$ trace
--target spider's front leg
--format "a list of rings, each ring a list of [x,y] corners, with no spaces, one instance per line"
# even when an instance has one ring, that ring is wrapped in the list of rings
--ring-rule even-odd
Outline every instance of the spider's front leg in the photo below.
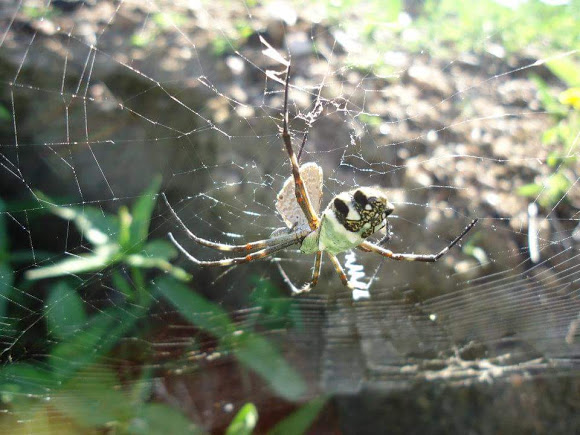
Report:
[[[451,243],[436,254],[418,254],[396,253],[382,247],[366,241],[362,242],[359,246],[361,249],[370,252],[374,252],[386,257],[394,260],[428,262],[435,262],[443,256],[465,236],[473,227],[477,223],[478,219],[474,219],[462,232],[461,234],[454,239]]]
[[[297,158],[292,147],[291,138],[288,129],[289,116],[288,113],[288,97],[289,89],[290,67],[289,64],[286,73],[283,122],[282,137],[291,165],[295,186],[295,193],[296,199],[299,205],[308,221],[310,228],[314,231],[318,228],[319,222],[318,218],[309,198],[302,179]],[[301,152],[306,140],[306,136],[305,134],[300,152]]]

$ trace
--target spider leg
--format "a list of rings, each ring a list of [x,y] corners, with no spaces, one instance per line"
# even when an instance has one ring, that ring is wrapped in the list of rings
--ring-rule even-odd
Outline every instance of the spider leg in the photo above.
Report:
[[[294,285],[278,261],[276,264],[284,281],[290,288],[293,294],[296,294],[304,292],[309,292],[312,288],[316,286],[318,282],[321,267],[322,251],[318,251],[316,254],[312,278],[311,277],[311,281],[305,284],[299,288]]]
[[[352,290],[355,290],[355,287],[351,284],[342,267],[337,257],[333,254],[328,253],[328,254],[335,269],[340,278],[342,283],[347,287]]]
[[[301,155],[308,137],[308,132],[305,132],[297,157],[297,161],[300,162]]]
[[[310,233],[310,230],[304,230],[257,241],[239,245],[232,245],[213,242],[197,236],[191,232],[177,214],[170,204],[164,192],[162,194],[163,198],[171,213],[189,237],[197,243],[216,250],[228,252],[248,252],[257,249],[261,249],[286,243],[292,240],[296,243],[300,243],[300,241]]]
[[[391,259],[396,260],[430,262],[435,262],[441,258],[444,255],[466,235],[473,227],[477,223],[478,219],[474,219],[462,232],[459,236],[458,236],[447,246],[436,254],[418,254],[396,253],[384,248],[369,242],[362,242],[359,246],[362,250],[374,252]]]
[[[300,173],[298,160],[292,147],[291,138],[288,129],[288,97],[289,89],[290,67],[289,64],[286,73],[284,104],[283,126],[282,135],[283,140],[292,168],[292,172],[295,184],[295,194],[297,201],[309,223],[310,228],[314,231],[318,228],[319,221],[310,201],[302,179]],[[304,143],[306,140],[306,134],[303,141]]]
[[[265,258],[287,247],[297,243],[294,239],[277,245],[265,248],[242,257],[236,257],[219,260],[214,260],[206,261],[197,259],[192,255],[181,245],[176,241],[172,233],[168,233],[168,236],[173,243],[189,260],[198,265],[206,267],[224,267],[232,265],[246,263]]]

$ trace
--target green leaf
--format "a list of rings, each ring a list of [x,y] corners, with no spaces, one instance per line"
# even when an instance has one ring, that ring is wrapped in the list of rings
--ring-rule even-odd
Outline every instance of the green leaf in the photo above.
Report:
[[[152,42],[154,38],[154,34],[150,32],[151,33],[146,33],[143,31],[139,31],[141,32],[136,33],[131,36],[131,44],[136,47],[141,48],[145,47],[146,46]]]
[[[170,434],[202,434],[205,432],[188,419],[180,412],[164,404],[154,403],[144,405],[136,417],[132,420],[127,432],[131,434],[147,435]]]
[[[305,433],[315,420],[325,405],[328,399],[325,397],[320,397],[312,400],[304,405],[280,422],[273,428],[269,431],[269,435],[301,434]]]
[[[126,308],[116,307],[107,309],[89,319],[87,326],[82,330],[54,347],[49,356],[49,363],[58,379],[68,379],[77,371],[82,369],[91,364],[103,355],[110,351],[120,338],[133,328],[138,319],[146,312],[146,306]]]
[[[151,218],[156,202],[157,197],[161,184],[162,179],[160,176],[156,176],[148,188],[139,198],[133,206],[132,211],[132,219],[130,233],[130,239],[129,243],[134,246],[140,246],[145,242],[148,236],[149,229]]]
[[[553,127],[544,131],[542,135],[542,143],[545,145],[550,145],[554,143],[558,140],[559,134],[558,129],[557,127]]]
[[[120,260],[117,255],[118,246],[112,244],[99,247],[95,249],[94,253],[66,259],[53,265],[36,268],[29,270],[25,273],[25,278],[31,280],[35,280],[73,274],[90,272],[102,270]]]
[[[4,105],[0,104],[0,121],[11,121],[12,117],[12,115],[11,113]]]
[[[120,225],[119,232],[118,244],[130,252],[134,248],[131,243],[131,229],[132,217],[127,207],[122,205],[119,209],[119,221]]]
[[[296,399],[303,395],[306,389],[304,382],[297,372],[292,369],[274,346],[263,337],[250,333],[245,333],[236,329],[223,309],[193,291],[183,284],[168,277],[164,277],[156,282],[159,292],[180,312],[183,317],[199,328],[214,335],[220,342],[233,352],[240,362],[266,380],[275,391],[282,396],[291,400]]]
[[[133,405],[139,406],[147,401],[151,395],[153,386],[153,380],[152,380],[154,371],[153,367],[149,366],[143,368],[139,378],[131,386],[129,392],[129,398]]]
[[[160,239],[156,239],[147,243],[142,250],[143,254],[149,257],[153,257],[167,260],[171,260],[177,256],[177,251],[173,244],[168,241]]]
[[[257,409],[253,403],[247,403],[242,407],[233,419],[226,431],[226,435],[251,435],[257,423],[258,419],[258,413]]]
[[[117,218],[113,216],[105,215],[102,210],[89,207],[80,208],[56,205],[46,196],[39,192],[36,192],[37,197],[48,206],[51,212],[60,217],[67,220],[73,221],[78,229],[89,242],[98,246],[107,244],[112,238],[116,238],[119,230],[119,224]]]
[[[173,265],[167,261],[162,259],[145,257],[145,256],[138,254],[134,254],[128,256],[125,260],[128,265],[140,268],[154,268],[162,270],[168,273],[180,281],[188,281],[193,277],[184,270]]]
[[[534,197],[538,195],[543,190],[543,186],[539,184],[535,183],[531,183],[520,187],[517,190],[518,195],[528,197]]]
[[[0,198],[0,262],[9,254],[9,250],[10,246],[9,245],[8,235],[6,223],[5,216],[4,212],[6,211],[6,207],[4,202]]]
[[[191,323],[199,328],[204,330],[219,338],[234,331],[235,329],[230,320],[229,316],[222,308],[206,299],[183,284],[169,277],[163,277],[155,282],[160,292],[181,314],[186,319]]]
[[[580,65],[568,57],[560,57],[560,58],[549,60],[546,64],[553,74],[557,76],[561,80],[569,87],[580,86]]]
[[[230,337],[233,352],[241,363],[255,372],[268,382],[271,388],[279,395],[289,400],[295,400],[300,398],[306,391],[306,385],[301,377],[286,361],[275,347],[265,338],[253,333],[242,333]]]
[[[3,403],[9,403],[24,395],[28,395],[38,397],[43,397],[49,395],[58,385],[50,371],[31,364],[21,363],[14,363],[2,367],[0,371],[0,395]]]
[[[128,283],[126,279],[122,277],[118,270],[114,270],[112,276],[112,280],[114,288],[120,293],[124,295],[127,300],[132,301],[135,295],[135,292],[131,285]]]
[[[60,280],[51,287],[45,306],[45,316],[47,323],[47,328],[49,333],[60,339],[65,339],[76,332],[81,329],[86,322],[87,318],[84,308],[84,304],[79,295],[66,281]]]
[[[90,366],[80,371],[71,379],[55,394],[51,398],[51,404],[62,413],[73,419],[79,424],[86,427],[95,428],[107,426],[112,427],[127,422],[131,419],[133,412],[131,404],[120,388],[120,382],[114,372],[101,366]]]
[[[14,278],[14,273],[12,267],[6,262],[0,260],[0,319],[6,316],[8,304],[11,299],[11,294],[13,290]],[[5,325],[0,325],[0,333],[4,329]]]
[[[557,172],[549,177],[547,181],[547,189],[542,196],[540,200],[541,204],[546,207],[553,207],[565,196],[572,185],[571,181],[561,172]]]

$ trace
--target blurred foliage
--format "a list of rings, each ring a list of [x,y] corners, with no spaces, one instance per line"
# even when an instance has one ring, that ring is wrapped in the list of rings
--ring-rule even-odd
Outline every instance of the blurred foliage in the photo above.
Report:
[[[325,397],[318,397],[303,405],[293,413],[285,418],[269,431],[269,435],[301,434],[305,433],[315,420],[324,407],[328,399]]]
[[[211,41],[211,45],[213,54],[218,57],[233,53],[241,47],[254,32],[251,22],[244,18],[239,18],[234,22],[232,26],[221,34],[214,36]]]
[[[252,434],[258,420],[258,413],[257,409],[253,403],[247,403],[241,408],[232,421],[226,431],[226,435],[250,435]]]
[[[570,59],[555,59],[546,64],[556,76],[570,88],[557,95],[552,93],[546,83],[539,77],[535,76],[533,79],[538,89],[538,94],[543,106],[552,117],[554,121],[554,126],[545,131],[542,137],[543,144],[550,150],[545,163],[550,167],[550,175],[542,181],[538,181],[522,186],[517,190],[520,195],[532,198],[545,208],[552,208],[566,198],[568,192],[575,183],[576,177],[573,169],[577,161],[578,135],[580,128],[580,65]]]
[[[300,376],[284,359],[278,350],[267,340],[260,335],[240,328],[231,321],[226,311],[218,305],[208,301],[200,295],[192,291],[182,283],[164,277],[155,282],[161,295],[172,304],[189,322],[218,339],[220,352],[234,355],[243,366],[253,371],[263,378],[277,394],[290,400],[295,400],[301,397],[306,390],[306,385]]]
[[[132,35],[131,40],[132,45],[136,47],[145,47],[152,43],[156,38],[160,36],[165,32],[175,27],[178,27],[184,24],[186,18],[179,14],[170,12],[168,13],[157,13],[153,14],[151,19],[136,33]]]
[[[451,43],[460,51],[473,51],[478,52],[490,42],[498,44],[510,52],[520,51],[523,47],[534,46],[546,53],[574,48],[580,39],[580,0],[572,0],[565,2],[551,2],[536,0],[519,1],[511,0],[485,0],[474,2],[460,2],[449,0],[427,0],[419,24],[427,28],[426,40],[438,45],[447,45]]]
[[[151,220],[161,181],[157,177],[131,208],[121,207],[117,217],[95,208],[57,205],[43,194],[37,194],[38,201],[50,212],[73,223],[91,247],[90,253],[76,255],[49,265],[30,269],[22,275],[14,273],[4,210],[6,206],[0,200],[0,306],[2,318],[15,320],[3,324],[3,333],[13,344],[2,352],[9,362],[0,369],[0,398],[7,412],[0,422],[0,429],[24,420],[28,423],[17,428],[25,433],[57,424],[78,432],[107,428],[123,433],[152,434],[167,431],[171,433],[201,433],[200,429],[179,412],[163,404],[152,402],[150,370],[143,370],[140,379],[126,379],[122,383],[112,368],[102,362],[125,336],[146,333],[147,328],[137,328],[145,319],[154,301],[164,298],[190,323],[218,340],[219,354],[235,357],[242,368],[256,373],[279,395],[289,400],[297,400],[306,392],[306,386],[300,375],[288,364],[275,346],[253,330],[283,319],[293,319],[288,299],[276,300],[277,290],[269,281],[256,279],[256,292],[250,299],[263,313],[262,321],[242,329],[232,321],[224,309],[194,292],[184,284],[191,277],[184,271],[168,262],[177,255],[173,245],[163,240],[148,240]],[[31,328],[27,314],[36,310],[17,298],[24,292],[30,294],[35,281],[53,278],[46,288],[39,319],[44,325],[44,339],[34,338],[35,347],[44,346],[41,359],[12,361],[13,347]],[[114,292],[114,305],[97,308],[84,299],[81,292],[92,280],[81,281],[70,279],[80,274],[99,274],[105,270]],[[248,403],[236,416],[228,430],[229,434],[247,434],[252,432],[258,418],[255,406]],[[28,254],[28,263],[37,261]],[[16,285],[17,274],[21,282]]]
[[[115,372],[101,365],[87,366],[63,383],[57,386],[49,374],[40,367],[23,364],[15,364],[2,370],[2,399],[5,404],[10,403],[12,414],[6,414],[0,422],[0,429],[8,429],[8,433],[82,433],[93,432],[95,428],[104,428],[115,433],[132,434],[187,433],[203,433],[203,431],[178,411],[164,404],[146,402],[151,395],[153,381],[145,371],[147,377],[138,380],[129,388],[122,385]],[[21,386],[34,384],[38,387],[34,394],[43,396],[45,400],[34,402],[21,396],[22,392],[14,388],[19,380]],[[57,393],[48,395],[42,392],[57,389]],[[16,422],[17,417],[26,424]],[[12,384],[7,379],[13,379]]]
[[[518,1],[514,0],[483,0],[475,2],[459,2],[451,0],[426,0],[422,2],[403,2],[399,0],[371,0],[363,2],[352,0],[322,0],[311,2],[294,0],[295,8],[310,8],[336,28],[333,34],[349,53],[348,61],[353,67],[365,70],[371,69],[385,77],[397,72],[386,57],[398,50],[436,53],[438,57],[456,56],[458,52],[480,53],[490,51],[499,55],[520,52],[524,49],[530,49],[535,53],[546,55],[577,48],[580,40],[580,0],[553,2],[537,0]]]
[[[286,327],[292,327],[292,329],[299,330],[302,326],[302,317],[300,311],[293,309],[294,305],[293,301],[286,296],[282,291],[279,286],[276,286],[271,280],[262,278],[255,275],[250,277],[250,282],[254,285],[254,289],[249,295],[249,303],[254,307],[259,308],[259,315],[254,318],[255,325],[265,329],[273,330]]]
[[[151,216],[155,202],[156,193],[159,189],[161,180],[158,176],[149,188],[133,206],[132,213],[125,207],[121,208],[118,216],[107,216],[99,209],[87,207],[79,208],[55,205],[52,201],[40,193],[36,196],[47,205],[51,212],[62,218],[73,222],[79,231],[94,247],[89,254],[83,254],[65,259],[56,264],[32,269],[26,272],[26,278],[33,280],[48,278],[78,273],[83,273],[102,270],[120,263],[143,269],[156,268],[169,273],[176,279],[188,281],[191,277],[183,269],[173,266],[169,261],[177,256],[177,251],[170,242],[163,240],[147,241]]]

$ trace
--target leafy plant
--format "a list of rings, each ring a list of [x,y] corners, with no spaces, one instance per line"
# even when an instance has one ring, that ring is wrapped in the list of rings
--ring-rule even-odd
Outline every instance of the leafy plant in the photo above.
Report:
[[[170,242],[163,240],[147,241],[150,221],[161,179],[157,177],[146,191],[133,206],[132,213],[125,207],[121,208],[118,217],[104,215],[101,210],[90,208],[78,208],[57,205],[41,193],[37,193],[38,198],[47,205],[51,212],[64,219],[74,222],[77,228],[94,247],[90,254],[83,254],[65,259],[53,265],[30,269],[25,275],[27,279],[35,280],[72,274],[99,271],[118,264],[144,269],[159,269],[180,280],[187,281],[192,277],[182,269],[172,265],[169,261],[177,255],[177,251]]]
[[[175,13],[160,13],[154,13],[149,23],[149,26],[141,28],[139,32],[132,35],[131,40],[132,45],[136,47],[145,47],[151,43],[164,32],[173,27],[177,27],[181,26],[185,23],[185,19],[182,15]]]
[[[221,307],[208,301],[201,296],[193,292],[183,284],[164,276],[156,282],[159,293],[172,304],[189,322],[218,339],[219,345],[223,352],[232,354],[245,367],[253,371],[265,380],[276,393],[290,400],[295,400],[302,396],[306,390],[306,385],[300,376],[285,360],[276,348],[265,338],[251,331],[241,329],[231,321],[228,315]]]
[[[543,105],[553,118],[555,125],[544,132],[542,139],[543,144],[550,149],[546,161],[552,173],[542,182],[536,182],[525,185],[517,189],[520,195],[538,199],[539,204],[547,208],[552,208],[562,200],[573,185],[575,178],[568,169],[577,161],[577,152],[573,151],[578,145],[577,133],[580,129],[580,69],[576,63],[566,58],[551,61],[547,64],[553,73],[570,87],[558,96],[552,94],[543,80],[538,77],[532,77],[538,89],[538,94]]]
[[[123,433],[158,433],[165,429],[175,433],[195,433],[200,430],[181,414],[162,404],[146,402],[151,398],[142,380],[128,382],[134,387],[122,386],[116,375],[102,364],[102,359],[112,351],[122,338],[135,331],[140,321],[145,318],[153,302],[161,297],[170,302],[186,320],[217,339],[221,353],[235,357],[242,367],[259,374],[277,394],[293,401],[304,394],[306,387],[301,377],[286,361],[273,344],[247,327],[242,329],[232,321],[224,309],[194,292],[183,283],[192,277],[169,261],[177,255],[174,246],[163,240],[148,240],[150,223],[161,181],[157,177],[130,209],[122,206],[117,216],[104,214],[100,209],[58,205],[43,194],[36,194],[50,212],[71,222],[91,245],[91,251],[44,266],[31,269],[24,274],[29,286],[42,279],[53,278],[43,302],[42,321],[46,325],[45,360],[12,362],[0,370],[0,399],[17,416],[30,422],[25,431],[43,424],[50,428],[54,408],[67,424],[85,428],[113,428]],[[82,299],[80,291],[91,281],[73,281],[69,276],[106,271],[117,298],[114,304],[94,310]],[[3,216],[0,212],[0,272],[3,276],[0,289],[6,301],[10,301],[14,277],[9,261],[11,257]],[[233,421],[230,433],[250,433],[257,420],[257,411],[249,405]],[[272,303],[265,306],[268,315],[284,312],[289,308]],[[50,413],[42,402],[46,397],[50,398]],[[0,306],[6,314],[11,305],[7,302]],[[267,285],[261,295],[266,296],[273,290]],[[154,272],[153,279],[147,280],[144,272]],[[13,334],[16,343],[23,332]],[[21,331],[26,331],[29,325],[21,325]],[[146,369],[142,375],[149,375]]]
[[[1,421],[0,430],[5,429],[10,433],[63,433],[63,428],[68,428],[71,433],[87,433],[88,429],[105,428],[116,433],[136,434],[183,433],[200,434],[204,432],[180,412],[162,403],[150,403],[146,400],[151,396],[152,381],[149,372],[144,372],[145,376],[128,388],[120,388],[121,383],[115,372],[101,365],[94,365],[85,367],[64,383],[50,397],[50,401],[42,401],[39,406],[31,406],[30,399],[14,401],[10,400],[10,391],[14,391],[12,398],[18,397],[14,389],[15,384],[6,382],[5,378],[10,376],[15,380],[25,380],[21,384],[37,385],[36,394],[42,395],[44,388],[56,389],[57,385],[52,381],[46,381],[40,368],[22,364],[6,367],[2,372],[3,378],[0,386],[4,392],[3,401],[12,405],[12,415],[26,421],[24,425],[6,418]]]
[[[551,53],[560,50],[569,50],[575,46],[580,36],[580,29],[577,25],[580,15],[578,1],[574,0],[559,5],[539,0],[531,0],[523,2],[501,2],[493,0],[483,0],[476,2],[458,2],[450,0],[427,0],[424,6],[423,13],[418,24],[427,30],[424,44],[441,48],[452,43],[456,50],[465,51],[480,51],[490,42],[497,44],[510,53],[532,45]]]

